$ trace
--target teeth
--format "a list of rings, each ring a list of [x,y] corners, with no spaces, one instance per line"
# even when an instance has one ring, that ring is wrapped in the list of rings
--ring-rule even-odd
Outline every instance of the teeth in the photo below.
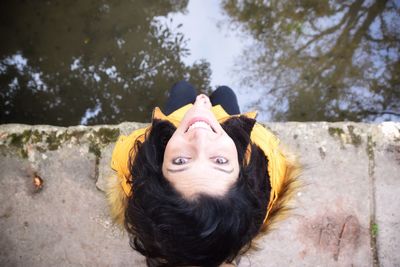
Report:
[[[212,129],[210,125],[203,121],[198,121],[194,123],[188,128],[188,131],[195,128],[203,128],[209,130],[213,131],[212,130]]]

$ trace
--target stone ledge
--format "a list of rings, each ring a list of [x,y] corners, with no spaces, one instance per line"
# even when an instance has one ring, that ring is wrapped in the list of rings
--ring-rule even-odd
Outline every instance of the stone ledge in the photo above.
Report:
[[[400,246],[400,144],[400,123],[389,122],[378,124],[369,124],[346,122],[337,123],[315,122],[305,123],[289,122],[285,123],[266,123],[267,127],[277,134],[288,149],[296,153],[305,167],[302,178],[305,185],[298,194],[294,204],[296,208],[290,218],[281,223],[276,230],[258,240],[261,250],[249,253],[242,260],[240,266],[273,266],[399,266],[400,258],[397,252]],[[111,172],[109,165],[113,144],[119,134],[127,134],[148,124],[140,123],[123,123],[118,125],[59,127],[44,125],[33,126],[16,124],[0,125],[0,202],[0,266],[54,266],[89,265],[144,266],[143,257],[131,250],[126,236],[110,222],[103,192],[105,179]],[[40,175],[44,182],[42,190],[35,190],[32,183],[33,173]]]

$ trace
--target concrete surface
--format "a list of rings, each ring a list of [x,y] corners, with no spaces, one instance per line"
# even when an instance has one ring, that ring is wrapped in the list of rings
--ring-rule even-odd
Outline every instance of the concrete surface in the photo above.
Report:
[[[275,123],[266,125],[279,136],[288,149],[298,154],[304,167],[302,179],[304,185],[297,195],[292,215],[278,226],[276,230],[258,240],[259,250],[250,252],[241,259],[240,266],[400,266],[400,123],[367,124],[318,122],[314,123]],[[144,124],[124,123],[116,126],[76,127],[31,126],[12,124],[0,126],[0,266],[145,266],[143,257],[130,248],[127,236],[112,223],[108,215],[104,194],[104,180],[110,172],[109,163],[114,141],[120,133],[127,134]],[[35,173],[43,179],[43,188],[37,191],[33,185],[33,177]]]

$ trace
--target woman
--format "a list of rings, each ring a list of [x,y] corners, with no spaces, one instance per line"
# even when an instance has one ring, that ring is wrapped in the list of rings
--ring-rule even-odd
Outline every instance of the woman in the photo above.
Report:
[[[131,246],[145,256],[149,266],[216,266],[226,263],[231,263],[250,248],[253,239],[260,234],[266,232],[270,227],[286,210],[286,205],[296,186],[298,167],[283,154],[278,146],[279,141],[273,134],[255,121],[256,112],[241,114],[234,92],[226,86],[220,87],[208,97],[204,95],[197,96],[194,88],[186,82],[179,82],[172,87],[164,112],[155,107],[151,126],[134,131],[130,136],[120,136],[113,153],[111,164],[117,175],[110,179],[110,185],[107,193],[113,218],[126,228],[131,237]]]

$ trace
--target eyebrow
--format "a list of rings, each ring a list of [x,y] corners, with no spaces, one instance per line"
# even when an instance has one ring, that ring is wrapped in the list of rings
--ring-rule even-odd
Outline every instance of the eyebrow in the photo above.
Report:
[[[185,168],[177,169],[171,169],[167,168],[167,171],[173,173],[181,172],[186,170],[190,167],[183,167]]]
[[[213,167],[214,169],[224,172],[228,174],[232,173],[234,170],[234,168],[230,169],[232,170],[228,170],[221,168],[217,167]]]
[[[183,167],[185,168],[177,169],[171,169],[167,168],[167,171],[172,173],[176,173],[185,171],[186,170],[190,168],[188,167]],[[233,172],[234,170],[234,168],[230,169],[232,170],[227,170],[222,168],[216,167],[212,167],[215,169],[223,172],[229,174]]]

